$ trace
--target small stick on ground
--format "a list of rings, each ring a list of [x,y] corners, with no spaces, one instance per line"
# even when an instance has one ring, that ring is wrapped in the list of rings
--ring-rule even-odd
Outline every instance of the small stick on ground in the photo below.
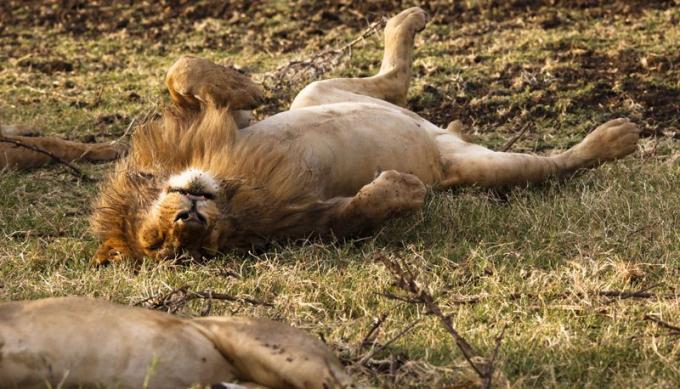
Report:
[[[135,124],[138,123],[143,126],[149,122],[149,119],[158,113],[158,108],[155,106],[146,110],[143,114],[141,112],[134,117],[132,119],[124,131],[123,134],[113,141],[111,143],[115,144],[120,142],[128,137]]]
[[[208,294],[207,301],[205,306],[202,310],[200,316],[204,317],[209,315],[212,308],[212,302],[213,298],[212,293],[209,289]]]
[[[655,294],[647,291],[655,288],[660,285],[655,284],[644,289],[637,291],[620,291],[616,290],[600,291],[596,293],[601,296],[609,297],[613,297],[621,299],[636,298],[648,298],[655,297]]]
[[[161,310],[171,313],[175,313],[184,307],[189,301],[197,299],[208,299],[208,307],[203,309],[204,316],[210,312],[211,306],[213,300],[219,300],[273,307],[273,304],[246,297],[234,296],[223,293],[214,293],[210,290],[204,291],[192,291],[187,284],[178,288],[173,289],[166,293],[162,293],[148,297],[133,304],[135,306],[145,306],[150,309]]]
[[[492,380],[495,368],[495,362],[506,330],[508,325],[509,324],[505,323],[499,335],[496,337],[494,350],[488,364],[488,371],[485,379],[482,386],[484,388],[491,388]]]
[[[397,295],[393,293],[386,291],[375,293],[391,300],[393,300],[400,301],[412,304],[421,302],[417,299],[411,298]]]
[[[126,138],[134,125],[137,119],[137,117],[134,117],[126,128],[121,136],[112,142],[113,143],[117,143]]]
[[[376,332],[384,322],[389,315],[386,313],[382,313],[379,317],[373,324],[366,335],[364,337],[359,345],[358,350],[360,351],[367,346],[376,333]]]
[[[96,180],[83,172],[77,167],[71,163],[59,157],[51,152],[40,147],[22,142],[19,140],[5,137],[0,135],[0,143],[7,143],[15,145],[15,146],[25,148],[48,156],[57,163],[67,167],[75,176],[85,181],[94,181]]]
[[[274,305],[270,303],[247,297],[237,297],[222,293],[214,293],[210,291],[201,291],[197,292],[193,291],[189,291],[189,293],[197,298],[208,298],[216,300],[221,300],[235,302],[244,302],[248,303],[252,305],[260,305],[264,306],[273,307]]]
[[[331,70],[337,66],[343,57],[348,56],[351,58],[353,47],[357,44],[378,32],[385,24],[386,20],[381,20],[371,23],[360,35],[351,41],[339,47],[319,52],[305,59],[298,59],[289,61],[283,65],[279,66],[276,70],[263,74],[263,82],[266,83],[273,81],[273,85],[268,86],[268,89],[273,90],[279,89],[280,85],[284,79],[288,84],[292,84],[298,76],[305,73],[312,78],[316,78]]]
[[[421,319],[417,319],[412,322],[382,345],[372,350],[365,355],[359,360],[358,365],[365,365],[373,356],[386,348],[400,338],[409,332],[419,323]]]
[[[644,317],[645,320],[648,320],[653,322],[660,326],[665,328],[671,330],[672,333],[676,335],[680,335],[680,327],[669,323],[662,320],[656,316],[649,314],[645,314]]]
[[[529,127],[529,123],[527,123],[520,129],[521,130],[517,133],[503,145],[500,149],[501,152],[508,152],[515,143],[525,134]]]
[[[644,128],[640,135],[642,137],[653,137],[660,138],[665,137],[673,139],[680,139],[680,130],[667,129],[663,130],[660,130],[656,127],[652,128]]]

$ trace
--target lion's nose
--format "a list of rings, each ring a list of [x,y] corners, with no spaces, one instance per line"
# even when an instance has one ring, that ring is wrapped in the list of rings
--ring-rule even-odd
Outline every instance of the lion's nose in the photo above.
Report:
[[[191,208],[191,210],[179,213],[175,218],[175,222],[182,221],[185,223],[192,223],[205,224],[205,218],[201,215],[195,210]]]

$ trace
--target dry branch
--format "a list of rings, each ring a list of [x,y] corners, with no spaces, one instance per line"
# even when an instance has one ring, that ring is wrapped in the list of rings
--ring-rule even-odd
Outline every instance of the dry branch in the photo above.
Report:
[[[664,137],[672,139],[680,139],[680,130],[672,129],[667,129],[661,130],[657,128],[643,128],[641,135],[643,137],[653,137],[660,138]]]
[[[420,321],[420,319],[415,320],[405,327],[398,333],[382,345],[372,350],[365,355],[359,360],[358,365],[365,365],[373,356],[386,348],[412,330]]]
[[[10,138],[0,135],[0,143],[7,143],[46,155],[56,162],[62,165],[67,167],[75,176],[85,181],[94,181],[96,180],[83,172],[77,167],[68,161],[63,159],[49,151],[35,145],[28,144],[16,139]]]
[[[124,131],[123,134],[110,143],[118,143],[122,141],[127,138],[136,124],[143,126],[149,123],[150,120],[159,114],[159,110],[157,106],[153,106],[142,113],[139,113],[133,117],[128,125]]]
[[[599,291],[597,295],[608,297],[613,297],[621,299],[636,298],[650,298],[655,297],[655,294],[648,291],[660,285],[655,284],[644,289],[637,291],[623,291],[613,290]]]
[[[431,314],[435,315],[454,340],[457,346],[470,366],[482,380],[483,383],[482,388],[491,388],[494,370],[493,362],[494,364],[505,330],[505,326],[496,340],[496,345],[492,357],[484,362],[476,362],[475,359],[485,360],[481,356],[457,330],[453,327],[450,316],[444,314],[432,296],[416,282],[416,276],[412,266],[404,260],[391,259],[377,252],[374,259],[383,263],[392,274],[395,279],[396,286],[412,295],[414,302],[424,305]]]
[[[322,75],[338,66],[343,58],[347,56],[351,58],[353,47],[381,30],[385,24],[385,20],[380,20],[370,24],[360,35],[351,41],[339,47],[322,51],[304,59],[298,59],[289,61],[273,70],[262,75],[262,83],[270,90],[280,90],[285,82],[289,86],[293,84],[300,76],[304,76],[303,81],[309,79],[316,79]]]
[[[507,328],[507,322],[503,327],[500,333],[496,338],[495,342],[495,346],[488,364],[488,371],[485,379],[482,386],[485,388],[491,388],[492,380],[495,368],[495,362],[497,358],[504,335]]]
[[[621,299],[631,299],[635,298],[642,299],[648,298],[671,299],[676,298],[671,295],[658,295],[649,291],[660,285],[656,284],[637,291],[605,290],[596,290],[589,293],[602,297],[616,298]],[[564,292],[566,293],[550,294],[514,293],[502,296],[505,301],[515,301],[523,298],[532,299],[537,299],[540,297],[544,301],[574,297],[584,298],[587,293],[577,292]],[[470,305],[482,302],[491,297],[486,294],[477,294],[479,295],[458,296],[447,300],[447,305]],[[388,291],[376,292],[377,294],[391,300],[399,301],[413,304],[421,302],[417,299],[406,296],[401,296]]]
[[[207,305],[204,308],[201,314],[206,317],[210,312],[212,304],[212,300],[218,300],[242,303],[272,307],[273,304],[248,297],[234,296],[223,293],[214,293],[210,290],[202,291],[192,291],[188,285],[173,289],[166,293],[160,293],[141,300],[133,304],[135,306],[144,306],[151,309],[160,310],[170,313],[175,313],[185,307],[189,301],[197,299],[203,299],[207,301]]]
[[[508,152],[515,143],[525,134],[529,127],[529,123],[526,123],[520,130],[520,131],[507,141],[500,149],[501,152]]]
[[[248,297],[236,296],[232,296],[227,294],[221,293],[214,293],[210,291],[202,291],[198,292],[190,291],[190,294],[196,298],[210,299],[227,301],[236,302],[244,302],[253,305],[260,305],[264,306],[273,307],[273,304]]]
[[[669,323],[662,320],[656,316],[649,314],[645,314],[644,317],[645,320],[648,320],[653,322],[660,326],[670,330],[676,335],[680,335],[680,327]]]
[[[372,325],[367,333],[359,344],[358,351],[360,351],[370,343],[374,337],[380,327],[384,322],[389,315],[386,313],[382,313],[378,319],[374,321],[373,325]]]
[[[382,291],[384,292],[377,292],[376,294],[380,295],[389,299],[408,303],[412,304],[421,302],[417,299],[411,298],[403,296],[400,296],[393,293],[386,291]]]

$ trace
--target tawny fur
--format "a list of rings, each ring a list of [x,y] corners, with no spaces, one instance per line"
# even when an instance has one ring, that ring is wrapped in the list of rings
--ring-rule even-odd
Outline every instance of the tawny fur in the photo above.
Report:
[[[99,254],[106,254],[113,250],[123,256],[138,257],[147,254],[138,237],[140,227],[150,207],[166,184],[169,177],[191,167],[206,171],[221,179],[222,190],[216,200],[224,217],[220,222],[224,227],[231,223],[238,224],[238,228],[232,228],[229,236],[220,236],[220,240],[228,239],[230,247],[244,247],[264,241],[265,236],[274,237],[280,229],[300,228],[300,233],[308,233],[314,214],[295,212],[302,207],[310,211],[316,206],[321,210],[328,208],[308,189],[312,176],[296,175],[295,166],[286,166],[290,161],[284,148],[269,144],[261,146],[235,143],[237,128],[226,108],[209,107],[200,113],[174,110],[166,112],[162,121],[149,124],[139,129],[132,138],[132,148],[128,157],[117,165],[111,179],[103,190],[93,218],[95,233],[109,242],[110,246],[101,248]],[[212,253],[224,247],[219,243]]]
[[[640,128],[623,118],[604,123],[572,149],[550,157],[498,152],[467,142],[456,131],[457,125],[444,130],[399,105],[406,101],[415,33],[425,27],[426,15],[418,8],[410,8],[389,20],[385,30],[385,54],[379,74],[366,78],[331,79],[310,84],[291,103],[291,109],[239,130],[228,107],[248,108],[259,90],[248,80],[229,92],[204,87],[208,85],[230,85],[230,75],[203,60],[182,58],[170,69],[168,87],[177,105],[160,120],[136,131],[130,156],[118,165],[109,183],[105,185],[93,218],[95,230],[102,243],[94,258],[97,263],[124,258],[171,257],[187,252],[191,257],[210,256],[235,247],[248,247],[272,240],[323,235],[344,236],[377,225],[394,216],[421,208],[428,188],[443,189],[461,185],[502,186],[532,182],[622,157],[635,150]],[[221,183],[217,193],[205,193],[202,183],[192,182],[185,188],[172,188],[170,177],[190,170],[203,172]],[[193,104],[175,96],[194,96]],[[181,77],[172,74],[181,69]]]
[[[50,154],[64,161],[71,162],[82,160],[92,162],[104,162],[117,159],[124,152],[124,148],[121,144],[101,143],[84,143],[66,140],[60,138],[39,136],[39,132],[31,128],[16,125],[8,126],[0,125],[0,170],[4,168],[15,169],[29,169],[39,167],[56,161]],[[49,154],[43,152],[35,151],[32,148],[48,152]]]
[[[350,379],[335,356],[323,343],[300,330],[270,320],[241,317],[210,317],[186,319],[159,312],[80,297],[69,297],[0,303],[0,388],[93,387],[142,388],[172,388],[203,387],[224,382],[259,388],[351,388]]]

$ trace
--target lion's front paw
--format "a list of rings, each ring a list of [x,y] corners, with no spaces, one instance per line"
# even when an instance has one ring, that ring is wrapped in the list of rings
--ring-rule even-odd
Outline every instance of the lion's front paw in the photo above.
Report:
[[[370,183],[362,188],[353,200],[354,205],[361,208],[361,212],[366,216],[377,219],[382,219],[391,216],[395,216],[419,209],[421,208],[424,202],[427,190],[422,181],[417,177],[411,174],[397,172],[393,170],[384,171],[375,179]]]
[[[125,241],[119,238],[111,237],[101,243],[91,261],[92,264],[97,265],[103,265],[114,262],[119,262],[132,257],[130,249]]]
[[[202,104],[206,104],[219,107],[228,107],[232,110],[252,110],[261,103],[263,96],[261,89],[246,76],[233,69],[217,64],[205,59],[192,56],[183,56],[174,63],[168,71],[166,78],[166,84],[172,99],[178,106],[186,108],[197,108]]]
[[[635,151],[641,130],[636,124],[624,118],[611,120],[598,127],[581,142],[575,148],[581,158],[593,162],[601,162],[613,160],[623,157]]]

